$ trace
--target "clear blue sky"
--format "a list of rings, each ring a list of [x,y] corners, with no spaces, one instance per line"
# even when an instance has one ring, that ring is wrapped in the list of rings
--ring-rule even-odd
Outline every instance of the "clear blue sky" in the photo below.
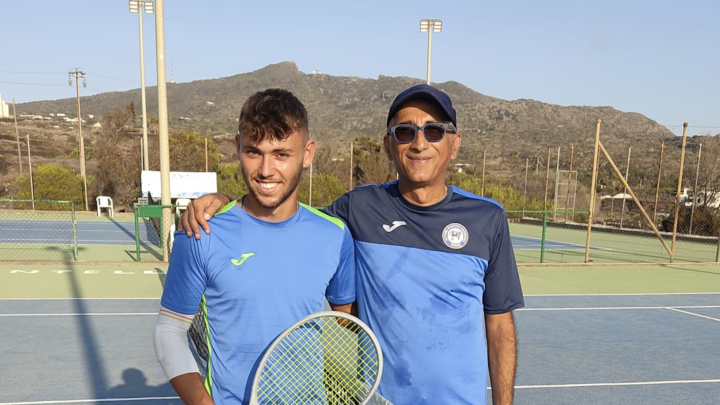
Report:
[[[623,111],[642,113],[680,135],[682,122],[690,122],[690,134],[720,133],[720,38],[716,26],[720,5],[718,0],[574,0],[518,1],[451,0],[273,1],[213,0],[207,1],[165,0],[165,30],[169,80],[171,64],[176,83],[216,78],[252,71],[280,61],[295,61],[301,71],[375,78],[381,75],[426,78],[427,35],[419,33],[419,21],[424,18],[442,19],[443,31],[432,38],[432,82],[457,81],[479,92],[507,100],[522,98],[563,105],[611,106]],[[140,87],[138,15],[129,13],[128,0],[37,0],[4,2],[0,6],[0,93],[5,101],[21,102],[74,97],[75,91],[67,83],[67,72],[77,66],[87,72],[88,87],[81,90],[81,96]],[[156,84],[154,15],[144,15],[146,85]]]

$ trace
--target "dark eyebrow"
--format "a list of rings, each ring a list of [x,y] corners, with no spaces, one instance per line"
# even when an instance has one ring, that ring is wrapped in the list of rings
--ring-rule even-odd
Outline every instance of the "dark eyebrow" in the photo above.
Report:
[[[291,148],[278,148],[273,150],[269,152],[272,153],[282,153],[291,154],[292,150]],[[261,151],[256,146],[250,145],[244,145],[242,150],[245,151]]]

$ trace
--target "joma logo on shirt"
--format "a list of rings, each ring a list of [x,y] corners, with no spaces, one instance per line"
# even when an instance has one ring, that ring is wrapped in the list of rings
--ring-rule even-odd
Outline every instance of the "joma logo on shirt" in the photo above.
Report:
[[[231,259],[231,263],[238,267],[242,265],[248,258],[255,255],[255,253],[253,252],[248,253],[242,254],[239,260],[237,259]]]

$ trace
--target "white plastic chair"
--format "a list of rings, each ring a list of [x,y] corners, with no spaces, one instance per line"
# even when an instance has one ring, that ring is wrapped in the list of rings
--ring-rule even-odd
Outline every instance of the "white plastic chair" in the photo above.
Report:
[[[108,211],[109,217],[113,217],[114,214],[113,209],[113,202],[111,198],[106,196],[98,196],[96,199],[97,211],[97,215],[101,217],[101,209],[105,207]]]
[[[179,198],[175,201],[176,209],[176,213],[179,217],[182,213],[187,207],[191,200],[186,198]]]

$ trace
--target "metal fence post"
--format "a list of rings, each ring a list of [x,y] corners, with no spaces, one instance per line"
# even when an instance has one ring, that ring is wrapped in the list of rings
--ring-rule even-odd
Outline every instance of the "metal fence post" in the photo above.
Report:
[[[545,248],[546,234],[548,211],[543,211],[543,220],[542,233],[541,242],[540,259],[540,263],[544,263],[544,256]]]

